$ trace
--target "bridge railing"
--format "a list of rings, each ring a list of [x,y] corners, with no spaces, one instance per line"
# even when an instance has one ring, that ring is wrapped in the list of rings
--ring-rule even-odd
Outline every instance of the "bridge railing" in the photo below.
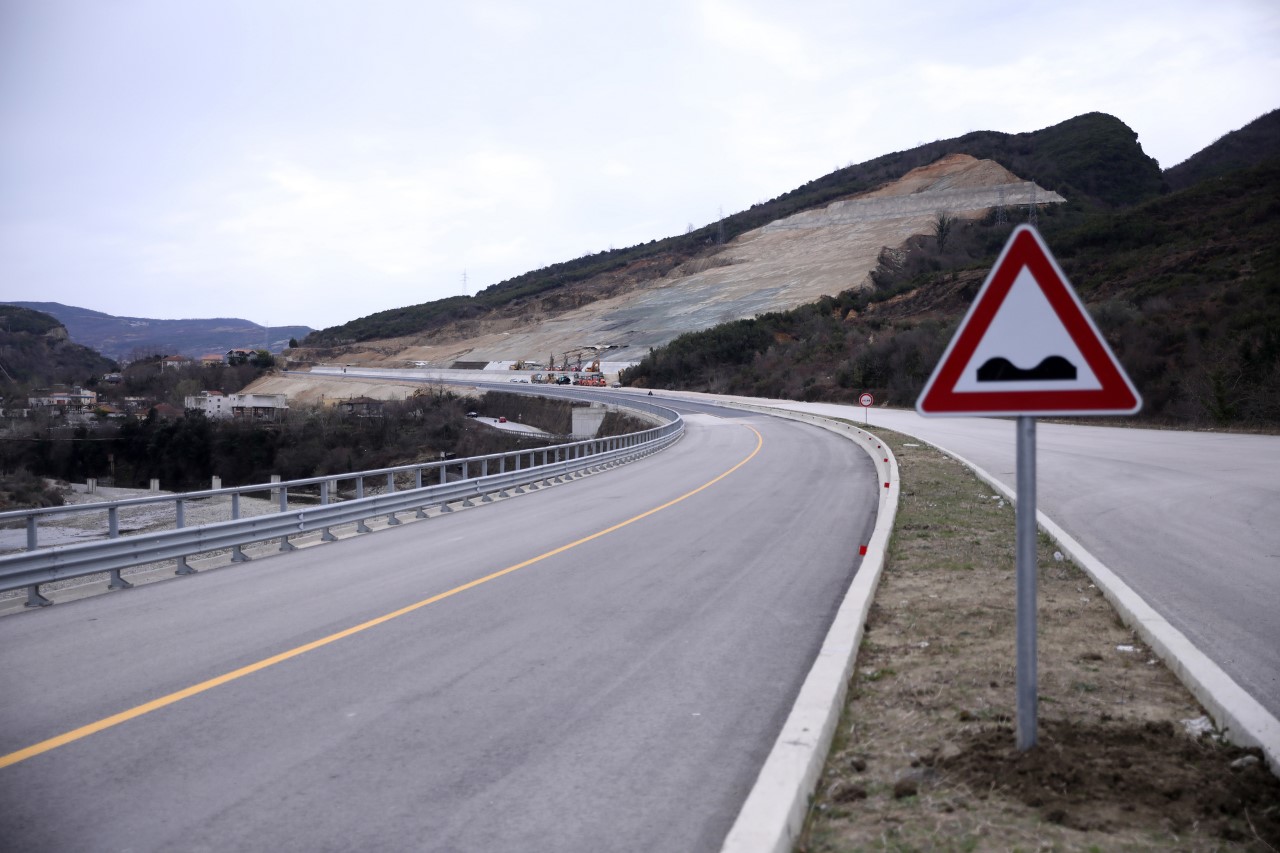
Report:
[[[279,539],[282,552],[295,549],[288,537],[319,531],[323,540],[335,539],[330,527],[354,523],[358,532],[370,532],[366,522],[381,516],[392,526],[401,523],[396,514],[412,512],[421,519],[432,506],[451,513],[451,502],[469,506],[576,476],[587,471],[622,464],[658,451],[677,441],[685,427],[677,412],[648,404],[638,407],[669,420],[660,426],[634,433],[476,457],[452,459],[341,474],[202,491],[0,513],[0,527],[25,526],[27,550],[0,556],[0,592],[27,588],[27,607],[52,603],[39,593],[40,584],[108,572],[112,590],[132,586],[119,575],[123,568],[176,559],[175,575],[194,573],[186,559],[204,553],[230,548],[232,561],[246,561],[244,545]],[[41,546],[40,523],[74,514],[98,514],[99,520],[93,541]],[[173,528],[122,536],[120,530],[121,513],[132,508],[167,507],[173,518]],[[191,503],[230,497],[228,519],[187,527],[186,510]],[[242,497],[266,494],[276,504],[273,512],[242,518]],[[343,498],[340,489],[344,483],[350,496]]]

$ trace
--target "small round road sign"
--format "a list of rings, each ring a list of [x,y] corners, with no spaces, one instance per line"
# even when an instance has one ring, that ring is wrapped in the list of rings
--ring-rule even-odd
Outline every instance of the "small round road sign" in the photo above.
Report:
[[[862,393],[859,398],[859,404],[864,407],[869,407],[873,405],[874,401],[873,395],[869,393]]]

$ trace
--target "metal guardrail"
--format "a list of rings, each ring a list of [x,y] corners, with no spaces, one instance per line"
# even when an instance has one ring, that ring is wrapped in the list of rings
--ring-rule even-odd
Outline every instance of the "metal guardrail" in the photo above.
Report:
[[[535,484],[571,477],[586,470],[621,464],[656,452],[675,442],[684,433],[683,419],[673,410],[647,405],[642,408],[670,419],[664,425],[635,433],[527,450],[335,475],[171,495],[0,513],[0,523],[21,521],[27,528],[27,551],[0,556],[0,591],[27,588],[29,608],[53,603],[39,593],[39,584],[108,572],[112,590],[133,586],[120,576],[121,569],[176,558],[175,575],[194,573],[186,558],[230,547],[233,561],[246,561],[242,546],[279,538],[282,552],[295,549],[288,537],[320,530],[325,541],[335,539],[329,528],[355,522],[358,532],[368,532],[367,521],[385,515],[392,526],[400,523],[396,513],[413,512],[422,519],[430,506],[452,511],[447,504],[460,501],[467,507]],[[106,538],[90,542],[44,547],[39,546],[39,520],[53,516],[92,512],[107,513]],[[172,502],[176,526],[172,529],[121,537],[118,529],[120,509]],[[230,495],[232,519],[191,527],[184,526],[184,506],[191,501]],[[259,492],[273,492],[279,505],[276,512],[251,518],[240,518],[240,497]],[[289,489],[319,488],[319,504],[289,504]],[[330,502],[340,482],[354,482],[354,499]],[[384,479],[385,492],[365,497],[365,481]],[[397,489],[397,480],[412,480],[412,486]]]

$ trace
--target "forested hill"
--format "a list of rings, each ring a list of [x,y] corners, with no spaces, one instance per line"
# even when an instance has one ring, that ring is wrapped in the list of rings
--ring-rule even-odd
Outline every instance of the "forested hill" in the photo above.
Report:
[[[11,305],[0,304],[0,396],[8,397],[16,391],[59,383],[86,383],[117,367],[114,363],[90,348],[71,342],[66,328],[53,317],[44,313]]]
[[[1184,162],[1165,171],[1165,179],[1171,189],[1184,189],[1203,180],[1253,166],[1280,152],[1280,109],[1276,109],[1262,116],[1243,128],[1225,135]]]
[[[1041,213],[1039,229],[1145,400],[1139,420],[1179,425],[1234,426],[1272,430],[1280,427],[1280,155],[1251,141],[1269,132],[1250,125],[1216,143],[1188,162],[1208,177],[1182,189],[1117,211],[1060,204]],[[884,253],[871,290],[850,291],[795,310],[717,327],[676,339],[623,376],[636,385],[814,400],[854,401],[861,391],[873,391],[878,403],[910,408],[1017,221],[998,223],[992,215],[984,221],[958,224],[942,248],[934,237],[913,239],[905,253]],[[1274,112],[1258,120],[1273,127]]]
[[[661,272],[718,244],[782,218],[875,188],[948,154],[961,153],[995,161],[1021,177],[1064,195],[1078,208],[1108,211],[1160,195],[1164,185],[1158,163],[1143,153],[1135,133],[1120,120],[1101,113],[1089,113],[1042,130],[1020,134],[980,131],[890,154],[833,172],[783,195],[688,233],[627,248],[597,253],[527,273],[486,288],[473,297],[459,296],[379,313],[310,334],[303,343],[309,346],[330,346],[416,334],[517,304],[523,299],[650,261]]]

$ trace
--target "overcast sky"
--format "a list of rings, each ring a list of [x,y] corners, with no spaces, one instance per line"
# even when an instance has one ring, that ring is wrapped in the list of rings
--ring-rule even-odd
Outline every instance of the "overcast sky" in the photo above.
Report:
[[[232,316],[272,325],[331,326],[378,311],[469,292],[554,262],[676,234],[771,198],[843,166],[973,130],[1033,131],[1093,110],[1114,114],[1137,132],[1144,150],[1167,168],[1280,104],[1280,4],[1274,0],[903,3],[734,0],[641,3],[391,0],[0,0],[0,300],[61,302],[119,315],[164,318]]]

